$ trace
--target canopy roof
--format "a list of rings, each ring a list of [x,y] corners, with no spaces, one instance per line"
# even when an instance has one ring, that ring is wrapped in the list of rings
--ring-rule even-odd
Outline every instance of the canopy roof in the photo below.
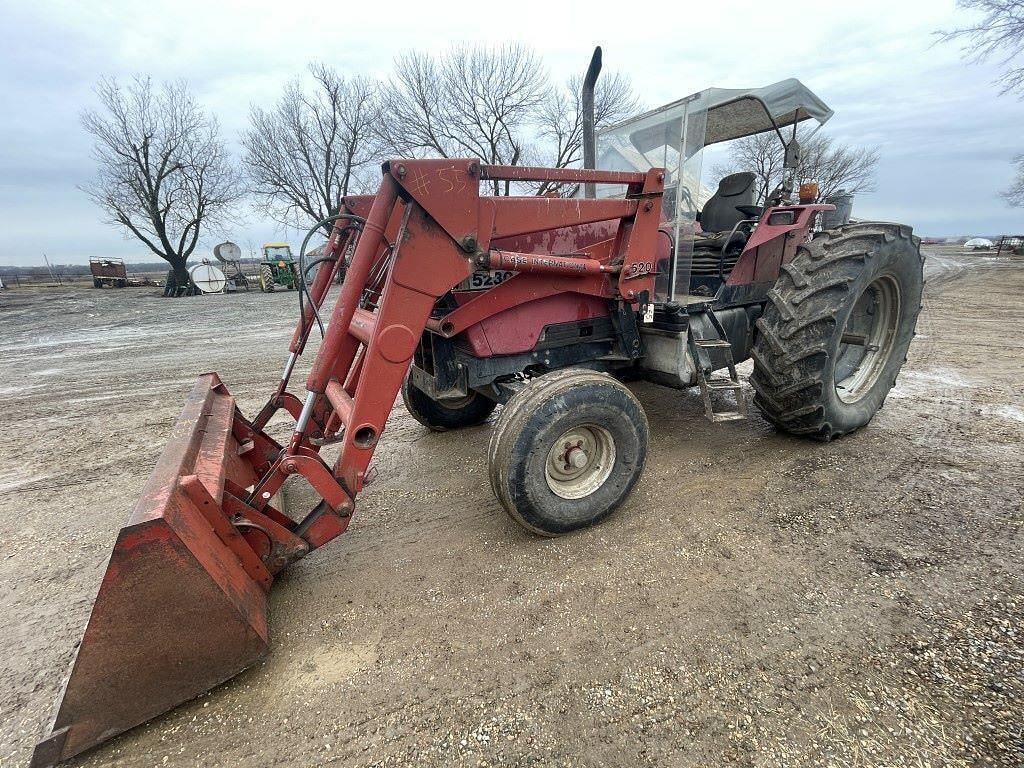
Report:
[[[703,127],[706,115],[703,142],[695,136],[687,136],[688,155],[700,147],[772,130],[774,122],[780,128],[812,118],[822,125],[833,115],[833,111],[818,97],[799,81],[791,78],[761,88],[743,89],[709,88],[605,129],[601,133],[629,133],[630,143],[643,153],[664,145],[678,146],[683,115],[687,115],[688,129]],[[666,141],[666,137],[675,137],[674,141]]]

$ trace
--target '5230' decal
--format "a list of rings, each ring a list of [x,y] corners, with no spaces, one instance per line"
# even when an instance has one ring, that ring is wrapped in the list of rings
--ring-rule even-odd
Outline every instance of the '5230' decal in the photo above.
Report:
[[[513,276],[516,272],[504,270],[492,270],[487,272],[474,272],[469,279],[468,283],[465,287],[466,290],[485,290],[496,286]]]

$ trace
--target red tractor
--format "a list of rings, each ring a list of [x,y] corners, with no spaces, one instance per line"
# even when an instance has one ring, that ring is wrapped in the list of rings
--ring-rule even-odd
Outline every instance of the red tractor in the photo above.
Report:
[[[254,663],[267,649],[266,594],[279,571],[347,530],[398,391],[415,418],[436,431],[480,424],[499,406],[487,458],[493,491],[514,520],[544,536],[562,535],[610,516],[639,480],[647,457],[649,426],[641,405],[622,381],[643,378],[671,387],[700,387],[710,419],[742,418],[746,405],[735,365],[753,357],[753,402],[771,423],[788,432],[825,441],[858,429],[880,408],[905,359],[922,299],[922,258],[909,226],[863,222],[814,232],[817,215],[832,206],[791,201],[797,157],[796,124],[829,119],[831,111],[797,80],[747,91],[709,89],[587,138],[587,156],[597,168],[561,169],[485,165],[475,159],[403,159],[386,162],[376,195],[347,198],[340,213],[321,223],[335,226],[322,255],[298,271],[316,275],[300,287],[301,314],[280,382],[259,415],[246,418],[216,373],[201,376],[134,512],[121,531],[50,733],[36,748],[34,765],[51,765],[190,699]],[[727,176],[708,199],[700,191],[701,150],[707,145],[766,131],[774,132],[786,148],[787,177],[762,208],[755,204],[752,173]],[[493,181],[581,184],[584,197],[484,196],[480,189]],[[300,476],[322,500],[298,516],[275,508],[272,499],[285,482]],[[292,371],[312,332],[329,320],[301,396],[288,391]],[[279,444],[264,429],[279,410],[295,420],[288,441]],[[343,269],[344,281],[332,308],[320,316],[332,279]],[[586,80],[591,95],[597,67]]]

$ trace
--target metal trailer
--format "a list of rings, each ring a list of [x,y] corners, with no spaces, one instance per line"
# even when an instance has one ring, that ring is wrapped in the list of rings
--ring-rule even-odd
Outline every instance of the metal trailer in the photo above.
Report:
[[[90,269],[93,279],[93,286],[97,288],[110,287],[123,288],[128,286],[129,280],[124,262],[118,258],[90,258],[89,263]]]

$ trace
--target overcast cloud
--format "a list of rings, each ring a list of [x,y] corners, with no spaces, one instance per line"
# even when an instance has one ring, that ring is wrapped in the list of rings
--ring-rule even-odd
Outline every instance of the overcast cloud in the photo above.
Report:
[[[576,2],[324,4],[289,2],[18,2],[0,1],[0,92],[4,109],[0,129],[0,264],[40,264],[43,252],[56,262],[77,262],[99,254],[150,260],[143,248],[100,220],[99,212],[76,187],[92,176],[88,138],[78,123],[81,111],[96,104],[91,88],[100,77],[147,73],[158,79],[186,78],[205,107],[216,115],[234,148],[252,103],[267,105],[314,58],[345,72],[386,77],[394,56],[405,49],[439,50],[454,42],[500,43],[511,39],[533,45],[559,80],[586,67],[593,45],[604,46],[605,67],[629,74],[644,104],[654,107],[708,86],[750,87],[798,76],[837,112],[827,130],[842,141],[880,146],[881,158],[876,191],[857,200],[856,215],[910,223],[923,236],[1024,231],[1024,211],[1007,207],[997,194],[1012,178],[1011,159],[1024,151],[1024,101],[997,95],[995,67],[962,64],[956,46],[935,45],[934,30],[954,26],[968,18],[949,0],[900,3],[890,0],[792,5],[735,2],[647,4]],[[274,236],[296,237],[252,214],[249,224],[225,233],[246,249]],[[207,252],[223,233],[209,233],[200,250]]]

